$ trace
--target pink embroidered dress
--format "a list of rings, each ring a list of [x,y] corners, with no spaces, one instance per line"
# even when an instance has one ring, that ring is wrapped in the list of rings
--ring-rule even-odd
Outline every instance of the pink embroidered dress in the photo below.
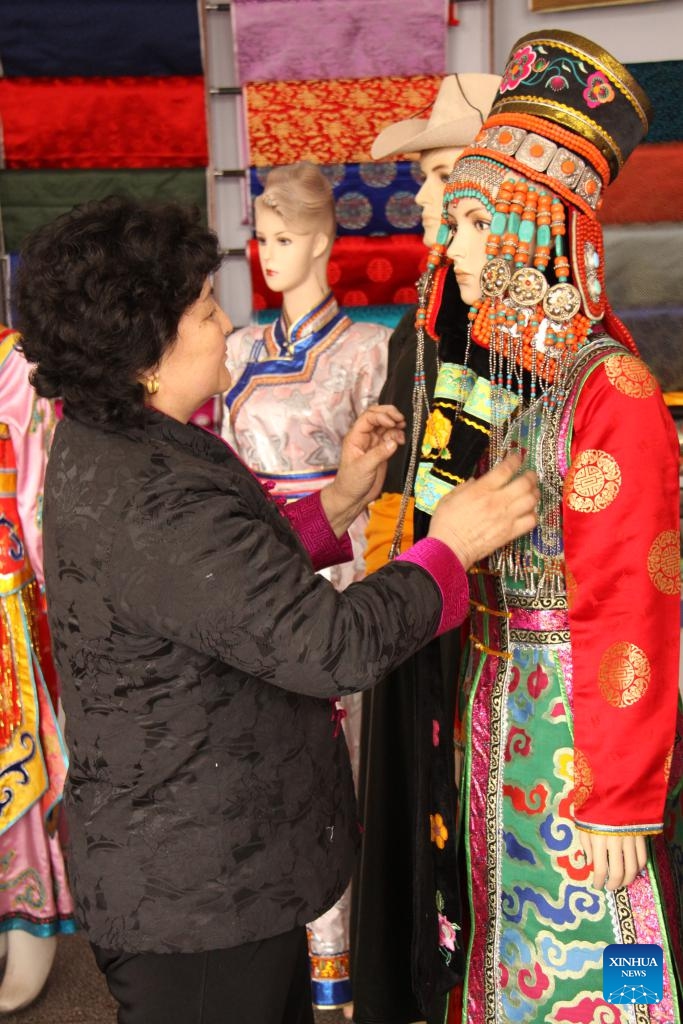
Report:
[[[268,482],[276,496],[291,500],[319,491],[334,478],[339,461],[342,440],[357,417],[377,399],[386,377],[389,329],[379,324],[354,323],[341,312],[331,293],[320,304],[288,328],[282,315],[273,325],[247,327],[233,332],[228,343],[228,362],[233,384],[227,395],[222,435],[264,483]],[[314,1004],[328,1009],[352,1000],[349,976],[349,926],[350,894],[349,890],[333,908],[308,927]],[[365,576],[364,556],[366,512],[349,527],[354,559],[324,572],[339,590]],[[357,772],[360,737],[360,694],[345,697],[333,714],[341,715],[353,766]]]
[[[67,758],[56,714],[57,683],[52,662],[42,592],[42,488],[47,455],[55,420],[51,404],[37,397],[29,383],[27,362],[17,349],[18,334],[0,326],[0,613],[0,931],[23,929],[40,938],[76,929],[57,827],[57,814],[67,769]]]

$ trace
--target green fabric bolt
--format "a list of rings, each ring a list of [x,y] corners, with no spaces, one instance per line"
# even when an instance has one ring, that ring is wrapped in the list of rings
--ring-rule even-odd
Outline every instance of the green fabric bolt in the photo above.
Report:
[[[154,199],[198,205],[205,223],[207,218],[206,172],[203,168],[191,169],[109,170],[68,170],[0,171],[0,213],[4,230],[6,252],[16,252],[27,234],[32,230],[46,223],[80,203],[105,197],[113,193],[128,194],[141,199]]]

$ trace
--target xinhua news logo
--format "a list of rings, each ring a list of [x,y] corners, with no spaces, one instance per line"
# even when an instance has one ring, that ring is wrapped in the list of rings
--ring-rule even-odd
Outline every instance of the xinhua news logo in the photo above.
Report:
[[[663,949],[657,944],[613,944],[606,947],[603,956],[603,997],[611,1004],[653,1004],[661,1001],[663,992]]]

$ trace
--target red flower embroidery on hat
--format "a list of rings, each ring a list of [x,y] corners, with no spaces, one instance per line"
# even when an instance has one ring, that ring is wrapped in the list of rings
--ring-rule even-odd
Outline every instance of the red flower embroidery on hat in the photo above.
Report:
[[[590,108],[594,108],[606,103],[611,102],[615,96],[614,90],[604,74],[599,71],[597,71],[588,76],[586,87],[583,92],[583,97]]]
[[[514,53],[507,66],[500,87],[501,93],[514,89],[532,73],[537,59],[537,54],[531,47],[527,45]]]
[[[547,84],[554,92],[558,92],[568,88],[569,84],[566,78],[561,75],[553,75],[548,80]]]

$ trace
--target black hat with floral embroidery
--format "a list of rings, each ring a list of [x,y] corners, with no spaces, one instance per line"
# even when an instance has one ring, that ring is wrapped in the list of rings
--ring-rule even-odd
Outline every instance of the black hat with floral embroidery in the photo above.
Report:
[[[647,96],[623,65],[593,41],[562,29],[525,34],[514,46],[488,117],[469,152],[491,155],[500,162],[550,186],[556,192],[591,216],[599,208],[604,187],[614,180],[630,153],[647,134],[653,113]]]

